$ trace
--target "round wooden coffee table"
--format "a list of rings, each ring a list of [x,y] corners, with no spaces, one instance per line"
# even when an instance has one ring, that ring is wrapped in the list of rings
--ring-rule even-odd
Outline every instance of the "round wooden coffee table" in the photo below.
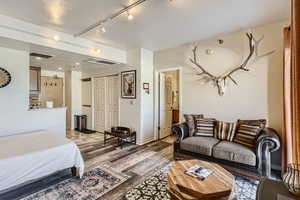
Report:
[[[167,175],[168,179],[168,190],[172,200],[197,200],[228,199],[233,196],[232,192],[234,191],[235,183],[235,179],[233,175],[223,168],[217,164],[203,161],[199,160],[188,160],[184,161],[176,161],[173,165],[169,170]],[[185,174],[185,171],[195,165],[201,165],[214,171],[214,173],[210,175],[204,180],[202,181],[189,175]]]

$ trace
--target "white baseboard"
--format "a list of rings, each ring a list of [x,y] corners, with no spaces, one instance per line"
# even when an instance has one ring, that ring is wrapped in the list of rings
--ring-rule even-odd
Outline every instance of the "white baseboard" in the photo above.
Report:
[[[139,145],[144,145],[154,141],[154,139],[152,136],[151,138],[145,139],[142,143],[138,142],[136,143]]]

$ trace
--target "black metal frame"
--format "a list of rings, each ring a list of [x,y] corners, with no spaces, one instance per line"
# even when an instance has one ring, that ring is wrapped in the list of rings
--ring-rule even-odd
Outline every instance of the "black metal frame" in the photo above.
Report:
[[[111,130],[111,132],[105,131],[104,134],[104,144],[105,146],[106,142],[111,140],[117,138],[117,146],[121,146],[121,150],[122,149],[124,144],[127,143],[136,144],[136,132],[134,131],[132,132],[129,128],[125,127],[112,127]],[[107,136],[108,135],[111,137],[107,138]],[[132,140],[133,138],[133,142]]]

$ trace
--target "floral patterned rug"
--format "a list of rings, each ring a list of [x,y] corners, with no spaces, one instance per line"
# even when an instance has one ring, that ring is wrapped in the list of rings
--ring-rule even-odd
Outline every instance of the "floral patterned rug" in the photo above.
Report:
[[[49,187],[43,190],[26,197],[21,200],[95,200],[97,199],[118,186],[123,183],[131,177],[124,174],[119,173],[112,169],[106,166],[99,166],[90,171],[85,173],[82,179],[76,178],[71,178]]]
[[[166,174],[171,164],[157,172],[152,176],[126,193],[122,200],[170,200],[170,197],[168,193],[166,188],[167,184],[167,178]],[[239,200],[256,200],[256,192],[259,181],[239,176],[235,176],[236,180],[236,192]]]

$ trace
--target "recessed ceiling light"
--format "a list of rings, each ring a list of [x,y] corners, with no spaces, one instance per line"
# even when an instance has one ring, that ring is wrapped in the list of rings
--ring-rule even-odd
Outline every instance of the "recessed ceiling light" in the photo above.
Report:
[[[54,35],[53,38],[55,41],[59,41],[59,39],[60,39],[58,35]]]
[[[95,50],[97,54],[100,54],[101,52],[101,50],[99,49],[97,49]]]
[[[76,62],[75,65],[79,66],[81,64],[78,62]]]
[[[61,66],[60,68],[59,66],[58,70],[62,70]]]
[[[133,20],[134,17],[132,17],[134,16],[129,13],[128,14],[128,20]]]
[[[43,58],[39,57],[34,58],[37,60],[41,60]]]

